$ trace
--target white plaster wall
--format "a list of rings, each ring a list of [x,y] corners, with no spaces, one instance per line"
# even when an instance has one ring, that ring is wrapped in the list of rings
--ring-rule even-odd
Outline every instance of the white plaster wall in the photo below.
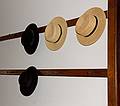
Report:
[[[107,68],[107,25],[106,23],[106,27],[101,37],[100,38],[96,43],[92,45],[87,47],[80,44],[78,42],[74,31],[75,27],[68,28],[68,31],[66,40],[62,48],[57,51],[50,51],[46,46],[44,40],[44,33],[40,35],[40,41],[37,49],[35,53],[31,56],[25,53],[24,49],[20,42],[20,38],[8,41],[0,42],[0,68],[26,68],[30,66],[30,65],[34,65],[38,68]],[[1,0],[0,3],[0,34],[1,36],[5,34],[11,33],[24,30],[28,24],[32,23],[33,22],[40,26],[48,24],[50,20],[56,16],[61,16],[65,18],[66,20],[69,19],[75,18],[81,15],[90,8],[95,7],[99,7],[103,9],[103,10],[107,10],[108,9],[108,5],[107,0],[101,0],[103,1],[97,0],[47,0],[16,0]]]
[[[71,78],[63,77],[65,78],[59,77],[39,77],[39,81],[37,87],[34,92],[30,97],[25,97],[20,94],[19,89],[18,80],[17,82],[18,77],[16,76],[0,76],[0,106],[108,106],[107,99],[108,101],[107,94],[107,79],[105,78],[74,78],[76,77]]]

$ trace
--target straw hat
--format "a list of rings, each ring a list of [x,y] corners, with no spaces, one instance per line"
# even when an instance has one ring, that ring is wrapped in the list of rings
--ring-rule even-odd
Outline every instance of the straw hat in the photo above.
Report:
[[[77,22],[76,25],[75,29],[77,36],[77,38],[80,44],[85,45],[83,46],[88,46],[94,43],[99,39],[103,32],[105,27],[106,22],[106,18],[105,14],[103,10],[97,7],[93,8],[90,9],[81,16],[80,17]]]
[[[46,45],[48,48],[49,49],[53,51],[57,50],[62,47],[62,46],[64,43],[67,33],[67,24],[65,20],[66,19],[64,19],[61,17],[55,17],[55,18],[51,20],[51,21],[47,26],[45,30],[45,41]]]

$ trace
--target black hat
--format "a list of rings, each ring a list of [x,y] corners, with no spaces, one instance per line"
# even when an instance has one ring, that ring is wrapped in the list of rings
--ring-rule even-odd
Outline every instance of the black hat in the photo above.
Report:
[[[21,93],[25,96],[30,96],[34,91],[37,85],[38,79],[37,69],[34,67],[32,66],[30,67],[24,72],[20,75],[19,80],[18,80],[20,85],[20,89]]]
[[[23,33],[21,37],[21,42],[24,47],[25,51],[29,54],[33,54],[35,51],[38,45],[39,39],[39,34],[38,29],[36,24],[32,23],[33,24],[28,25],[24,32]]]

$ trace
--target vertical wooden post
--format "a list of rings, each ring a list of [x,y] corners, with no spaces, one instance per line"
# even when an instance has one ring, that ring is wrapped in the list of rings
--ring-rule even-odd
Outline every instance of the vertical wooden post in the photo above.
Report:
[[[118,105],[116,106],[120,106],[120,1],[118,0],[117,3],[117,103]]]
[[[117,54],[116,51],[116,45],[117,47],[116,43],[117,27],[117,0],[109,0],[109,1],[108,5],[109,3],[108,16],[108,36],[109,34],[108,39],[108,72],[107,70],[108,76],[108,106],[118,106],[117,103],[117,74],[116,55]]]

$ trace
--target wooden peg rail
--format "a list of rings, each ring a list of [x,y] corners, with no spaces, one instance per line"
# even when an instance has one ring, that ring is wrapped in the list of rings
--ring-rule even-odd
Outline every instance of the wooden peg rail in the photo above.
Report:
[[[38,75],[41,76],[66,76],[69,77],[67,76],[72,77],[107,77],[107,69],[38,69]],[[4,70],[0,70],[0,75],[20,75],[23,71],[24,73],[25,69],[10,69],[12,70],[8,69],[10,70],[5,69]]]
[[[0,37],[0,41],[4,41],[17,38],[21,37],[21,36],[23,32],[24,31],[20,32],[19,32],[11,34],[5,35]],[[78,18],[73,18],[75,19],[71,19],[66,21],[67,23],[67,25],[68,27],[75,26],[76,22],[77,22]],[[46,26],[43,26],[38,28],[39,33],[43,33],[45,30]],[[104,11],[106,15],[106,18],[108,18],[108,11]]]

